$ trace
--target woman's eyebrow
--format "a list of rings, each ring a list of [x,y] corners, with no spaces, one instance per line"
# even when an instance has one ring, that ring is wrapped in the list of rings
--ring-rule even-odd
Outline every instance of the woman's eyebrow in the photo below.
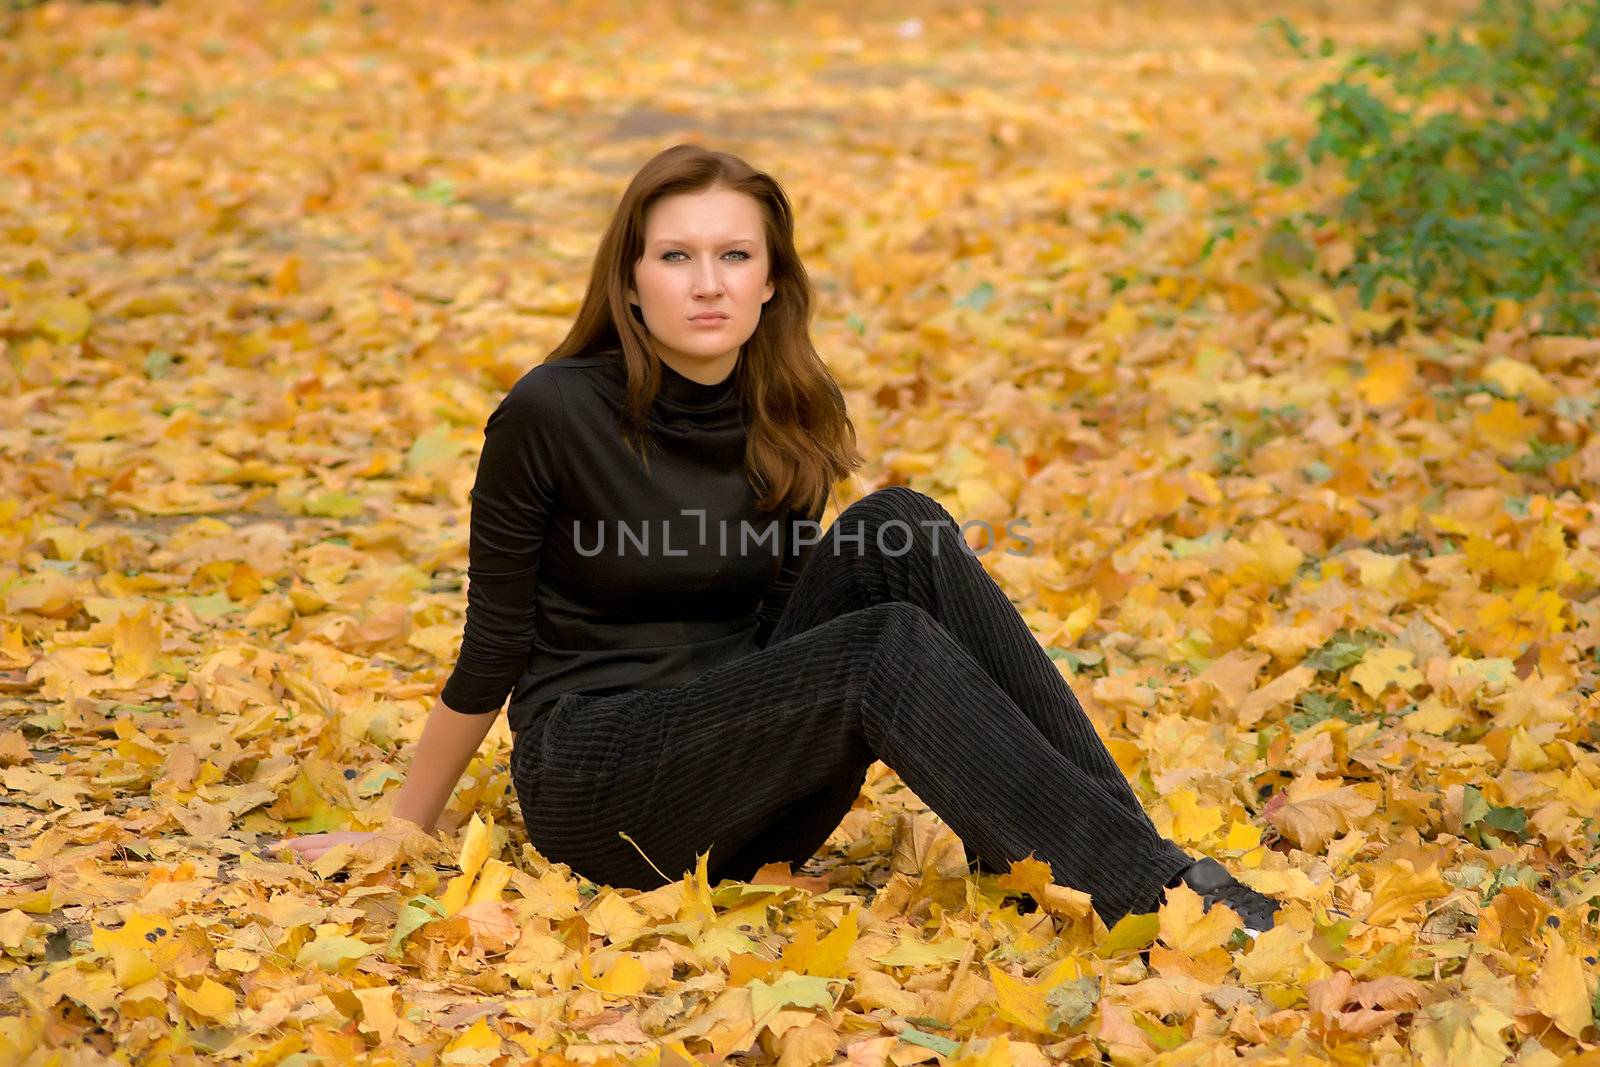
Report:
[[[684,239],[673,237],[661,237],[652,242],[654,245],[669,244],[692,244],[693,242]],[[726,239],[720,243],[729,245],[736,244],[755,244],[754,240],[747,238],[736,238],[732,239]]]

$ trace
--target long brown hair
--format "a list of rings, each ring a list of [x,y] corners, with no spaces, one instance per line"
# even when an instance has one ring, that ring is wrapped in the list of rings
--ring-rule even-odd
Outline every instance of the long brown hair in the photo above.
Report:
[[[646,163],[629,183],[599,243],[587,289],[570,332],[545,362],[616,349],[622,351],[629,380],[621,427],[645,463],[650,434],[645,419],[661,383],[659,360],[648,343],[648,330],[633,314],[624,293],[634,283],[633,268],[643,252],[646,213],[661,197],[722,187],[751,195],[761,207],[774,294],[763,306],[757,326],[735,365],[734,384],[749,418],[745,464],[761,510],[770,511],[786,503],[807,514],[824,503],[833,484],[863,464],[841,390],[811,342],[809,327],[813,291],[796,249],[791,204],[777,181],[733,154],[680,143],[662,151]]]

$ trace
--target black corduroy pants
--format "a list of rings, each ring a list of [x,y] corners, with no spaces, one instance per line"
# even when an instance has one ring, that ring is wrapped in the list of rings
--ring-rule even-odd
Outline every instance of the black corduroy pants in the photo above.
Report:
[[[563,696],[543,721],[517,734],[511,772],[530,841],[541,854],[598,883],[649,889],[694,868],[697,852],[707,851],[711,880],[747,878],[768,861],[804,862],[823,844],[857,797],[871,762],[881,758],[952,829],[984,868],[998,872],[1031,854],[1050,863],[1055,881],[1087,892],[1108,926],[1128,912],[1154,910],[1166,884],[1195,858],[1158,833],[1074,695],[1009,599],[963,544],[959,526],[941,504],[921,492],[898,486],[876,490],[846,508],[816,544],[766,647],[669,688]]]

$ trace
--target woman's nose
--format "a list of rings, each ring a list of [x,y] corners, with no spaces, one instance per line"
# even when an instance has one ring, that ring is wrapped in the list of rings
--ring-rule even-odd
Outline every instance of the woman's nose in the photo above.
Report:
[[[695,277],[694,289],[697,294],[704,295],[713,295],[720,292],[722,287],[719,277],[713,267],[707,267],[698,272]]]

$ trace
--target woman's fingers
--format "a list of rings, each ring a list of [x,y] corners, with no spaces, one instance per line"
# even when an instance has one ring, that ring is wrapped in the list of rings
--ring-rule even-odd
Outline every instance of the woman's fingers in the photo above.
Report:
[[[305,836],[286,838],[271,842],[267,846],[270,851],[285,847],[297,853],[302,860],[314,861],[335,846],[346,843],[355,844],[380,836],[378,833],[367,831],[334,831]]]
[[[280,839],[270,843],[269,849],[287,848],[296,853],[301,860],[314,861],[338,844],[356,841],[363,835],[347,831],[341,831]]]
[[[320,839],[323,835],[317,835],[310,837],[294,837],[281,839],[267,843],[268,851],[274,851],[285,848],[295,852],[304,858],[314,858],[327,848],[330,844]]]

